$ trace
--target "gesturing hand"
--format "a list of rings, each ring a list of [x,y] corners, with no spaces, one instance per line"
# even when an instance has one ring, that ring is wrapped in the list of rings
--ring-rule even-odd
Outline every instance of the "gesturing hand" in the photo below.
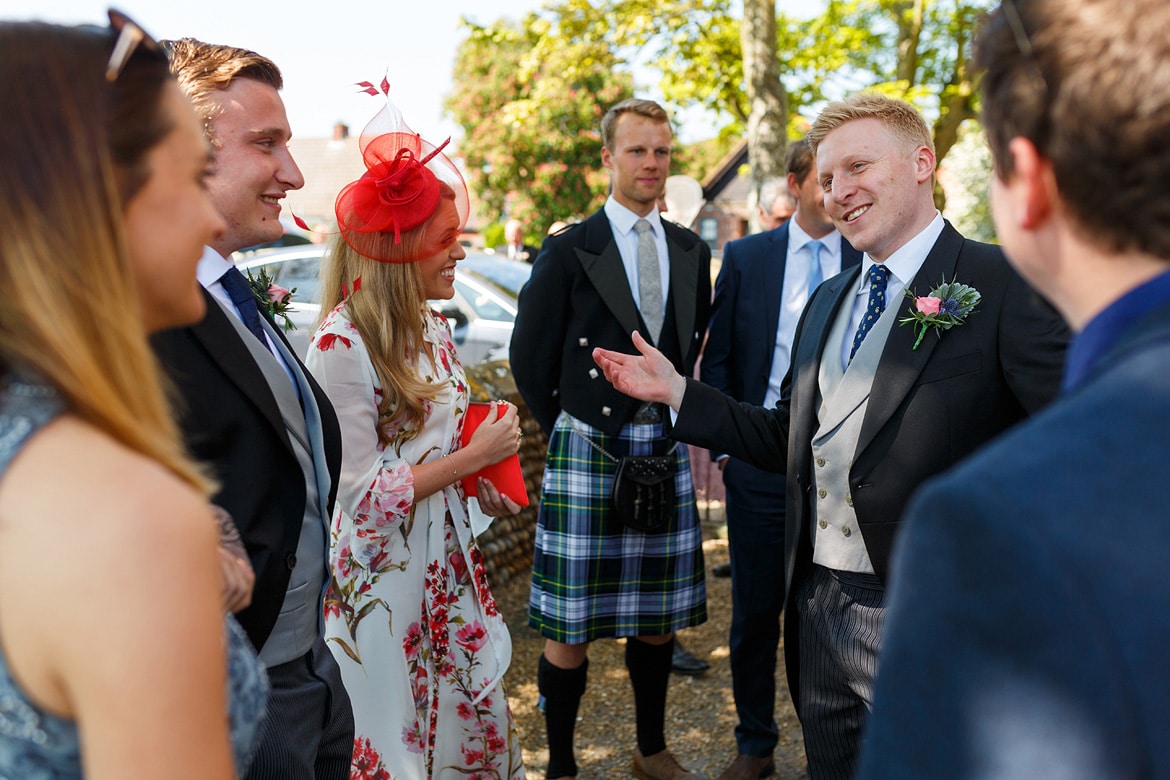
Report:
[[[593,359],[614,387],[622,393],[641,400],[667,404],[677,410],[681,404],[686,387],[685,379],[662,353],[650,345],[635,331],[632,335],[633,344],[641,355],[631,355],[598,348],[593,349]]]

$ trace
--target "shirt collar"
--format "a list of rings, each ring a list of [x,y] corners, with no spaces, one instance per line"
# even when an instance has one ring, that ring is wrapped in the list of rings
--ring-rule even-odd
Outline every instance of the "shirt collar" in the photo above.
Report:
[[[211,247],[205,246],[203,253],[197,265],[196,274],[199,282],[206,290],[216,283],[234,264],[222,256]]]
[[[639,216],[618,202],[610,194],[604,206],[606,217],[619,233],[625,234],[633,231],[636,223],[639,219],[646,219],[650,224],[656,237],[663,234],[660,215],[656,205],[649,214],[644,217]]]
[[[834,256],[839,255],[841,237],[839,232],[834,229],[820,239],[814,239],[801,228],[794,218],[790,218],[787,222],[788,228],[788,245],[789,251],[797,251],[805,247],[809,241],[819,240],[829,255]]]
[[[928,226],[894,252],[884,263],[894,277],[907,286],[918,272],[941,233],[945,225],[942,215],[936,210],[935,216]],[[868,292],[869,286],[867,279],[868,270],[876,263],[865,253],[862,263],[858,292]]]

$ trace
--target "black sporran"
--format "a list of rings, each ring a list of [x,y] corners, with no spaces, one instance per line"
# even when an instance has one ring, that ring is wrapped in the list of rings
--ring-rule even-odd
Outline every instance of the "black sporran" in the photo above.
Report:
[[[611,495],[612,508],[629,528],[645,533],[658,533],[668,530],[675,517],[676,499],[675,484],[676,460],[673,454],[654,456],[625,456],[620,459],[614,479]]]

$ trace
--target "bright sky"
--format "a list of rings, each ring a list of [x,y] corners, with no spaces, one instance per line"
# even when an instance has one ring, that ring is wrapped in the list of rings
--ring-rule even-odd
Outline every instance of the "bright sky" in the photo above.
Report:
[[[381,106],[377,98],[358,93],[353,83],[366,80],[377,83],[388,73],[392,95],[412,129],[431,140],[459,134],[457,126],[442,117],[442,103],[451,91],[451,77],[456,48],[465,35],[459,23],[463,15],[485,25],[504,17],[516,19],[543,5],[542,0],[315,0],[288,0],[278,3],[255,0],[0,0],[0,19],[38,19],[55,22],[107,24],[106,9],[111,3],[134,19],[155,38],[195,37],[209,42],[236,45],[254,50],[274,60],[285,76],[284,97],[294,135],[304,137],[329,137],[335,122],[344,121],[356,134]],[[780,10],[812,13],[823,0],[780,0]]]

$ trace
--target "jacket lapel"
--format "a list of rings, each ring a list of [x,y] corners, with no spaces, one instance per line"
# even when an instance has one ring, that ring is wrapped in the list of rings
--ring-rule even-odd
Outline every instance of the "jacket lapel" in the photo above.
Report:
[[[888,336],[873,381],[869,404],[858,441],[857,454],[861,453],[890,419],[913,387],[940,341],[930,333],[923,339],[917,350],[913,349],[915,337],[910,327],[895,322]],[[958,256],[965,239],[947,222],[944,229],[914,278],[905,290],[921,296],[945,281],[954,279]],[[909,303],[904,293],[901,299],[888,305],[898,305],[897,320],[907,315]]]
[[[685,356],[692,341],[695,328],[697,287],[699,259],[699,244],[695,243],[689,251],[683,249],[667,232],[666,237],[668,252],[670,291],[673,301],[677,337],[680,353]]]
[[[601,209],[586,221],[584,246],[574,248],[585,273],[603,301],[627,334],[637,330],[645,334],[637,307],[628,284],[625,269],[608,221]]]
[[[850,300],[858,278],[859,269],[855,267],[823,282],[808,303],[798,330],[791,372],[796,382],[791,391],[790,406],[798,410],[795,427],[789,441],[810,442],[818,426],[820,365],[832,327],[832,323],[843,303]],[[798,458],[806,459],[811,450],[802,447],[797,450]],[[816,333],[815,341],[800,337]]]
[[[284,422],[279,407],[261,370],[257,365],[236,330],[228,319],[229,315],[223,311],[217,299],[204,290],[207,306],[207,313],[203,320],[191,328],[193,334],[224,373],[252,402],[278,434],[278,438],[289,446]]]

